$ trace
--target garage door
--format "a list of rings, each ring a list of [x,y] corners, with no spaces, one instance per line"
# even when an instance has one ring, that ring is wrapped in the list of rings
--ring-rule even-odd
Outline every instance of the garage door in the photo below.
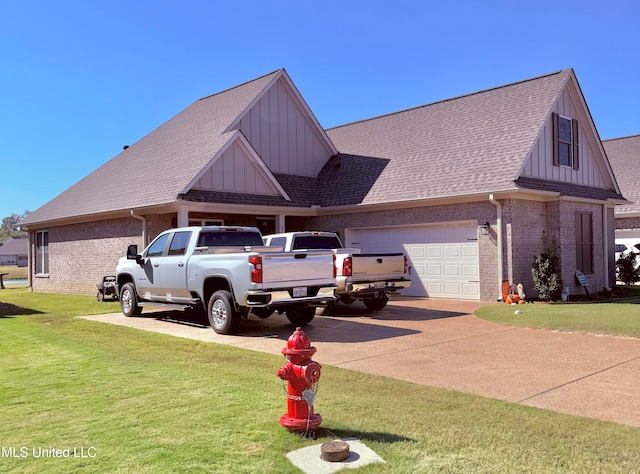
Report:
[[[358,248],[367,253],[386,253],[403,251],[409,259],[412,283],[410,288],[402,291],[402,295],[439,298],[480,299],[479,282],[479,269],[477,231],[477,225],[451,226],[431,226],[352,229],[347,246]]]

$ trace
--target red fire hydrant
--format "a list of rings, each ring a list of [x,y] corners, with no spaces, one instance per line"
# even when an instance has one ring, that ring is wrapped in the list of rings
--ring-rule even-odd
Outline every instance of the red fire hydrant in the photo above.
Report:
[[[316,352],[316,348],[312,347],[309,339],[299,326],[288,339],[287,347],[281,350],[287,358],[287,363],[279,369],[276,375],[283,380],[288,380],[287,396],[288,400],[288,412],[280,417],[280,424],[290,431],[304,431],[319,427],[322,421],[322,415],[314,413],[313,406],[315,399],[321,371],[321,364],[311,360],[312,355]]]

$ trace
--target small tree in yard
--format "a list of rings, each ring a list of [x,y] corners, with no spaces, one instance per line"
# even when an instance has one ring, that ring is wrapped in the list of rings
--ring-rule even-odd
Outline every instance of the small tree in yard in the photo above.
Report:
[[[542,243],[543,241],[543,252],[539,255],[535,257],[532,267],[532,275],[534,287],[537,290],[539,298],[544,301],[556,301],[561,298],[562,290],[562,281],[560,271],[560,257],[558,254],[556,241],[554,237],[550,243],[547,235],[543,232]]]
[[[637,254],[630,250],[628,253],[623,253],[620,258],[616,262],[616,270],[618,278],[621,281],[628,287],[632,284],[640,281],[640,276],[638,272],[640,266],[636,262],[637,258]]]

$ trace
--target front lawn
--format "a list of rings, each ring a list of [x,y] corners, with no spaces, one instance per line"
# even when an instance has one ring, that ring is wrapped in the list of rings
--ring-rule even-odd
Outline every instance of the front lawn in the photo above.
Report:
[[[607,300],[599,303],[578,302],[562,303],[538,303],[519,305],[496,304],[478,309],[475,314],[482,319],[511,326],[538,328],[563,331],[569,331],[635,337],[640,337],[640,299],[637,291],[624,293],[627,297]]]
[[[640,429],[618,424],[560,414],[536,408],[324,366],[316,408],[324,419],[318,440],[307,440],[282,428],[277,421],[286,410],[286,397],[275,373],[285,360],[280,354],[266,354],[78,319],[73,316],[117,311],[117,303],[100,303],[89,297],[36,294],[23,289],[0,290],[0,404],[1,472],[150,473],[162,472],[279,473],[300,472],[286,460],[286,453],[304,446],[342,437],[358,437],[387,461],[385,465],[371,465],[356,471],[364,473],[467,472],[545,473],[554,472],[624,473],[637,471],[640,461]],[[53,448],[61,450],[61,457],[36,457],[32,454]]]

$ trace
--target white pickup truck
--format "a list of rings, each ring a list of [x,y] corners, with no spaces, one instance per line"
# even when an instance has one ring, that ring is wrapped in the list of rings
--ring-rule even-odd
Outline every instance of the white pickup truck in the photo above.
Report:
[[[206,310],[212,329],[222,335],[239,330],[240,320],[252,314],[262,318],[267,317],[275,311],[286,314],[291,323],[299,326],[307,324],[314,318],[316,307],[325,306],[334,301],[335,273],[333,252],[318,250],[302,251],[292,253],[264,246],[260,231],[254,227],[217,226],[213,227],[190,227],[171,229],[162,233],[139,254],[136,245],[129,245],[126,256],[120,259],[116,269],[117,285],[122,312],[126,316],[139,315],[145,305],[201,309]]]
[[[293,251],[331,249],[336,257],[336,295],[343,303],[350,304],[360,298],[368,309],[377,310],[384,308],[388,302],[389,294],[410,286],[410,280],[407,276],[408,264],[407,258],[403,253],[367,254],[360,253],[360,249],[350,248],[344,248],[337,234],[330,232],[300,231],[268,235],[264,237],[265,244],[271,246],[282,248],[286,251]]]

